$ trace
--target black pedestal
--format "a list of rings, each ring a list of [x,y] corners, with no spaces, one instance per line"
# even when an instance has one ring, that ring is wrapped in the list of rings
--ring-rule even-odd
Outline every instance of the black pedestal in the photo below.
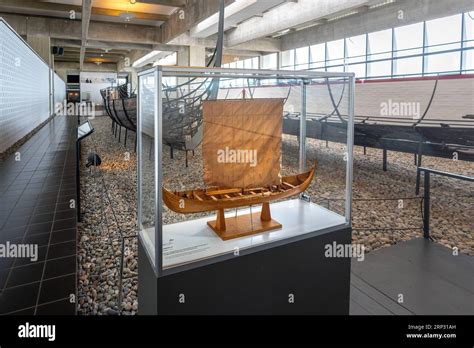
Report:
[[[347,258],[325,258],[325,246],[334,242],[341,244],[351,244],[351,228],[342,228],[335,231],[313,235],[304,239],[211,264],[177,273],[156,278],[142,245],[139,245],[139,314],[180,315],[310,315],[349,315],[350,275],[351,260]]]

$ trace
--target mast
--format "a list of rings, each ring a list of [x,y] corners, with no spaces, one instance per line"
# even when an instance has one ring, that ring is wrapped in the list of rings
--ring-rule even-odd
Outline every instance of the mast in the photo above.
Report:
[[[224,35],[224,26],[225,4],[225,0],[220,0],[219,7],[219,16],[218,31],[218,35],[216,47],[216,52],[214,64],[214,67],[220,68],[222,64],[223,49]],[[211,91],[209,97],[212,100],[217,99],[219,88],[219,84],[220,78],[213,78],[212,83]]]

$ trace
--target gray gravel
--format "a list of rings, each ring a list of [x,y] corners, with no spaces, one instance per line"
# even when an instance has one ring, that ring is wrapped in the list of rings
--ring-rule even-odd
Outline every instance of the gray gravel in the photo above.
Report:
[[[125,277],[122,307],[122,314],[136,314],[138,286],[137,271],[136,194],[136,157],[133,151],[133,136],[129,137],[128,150],[111,135],[109,118],[99,117],[91,121],[96,130],[93,136],[84,141],[82,153],[84,159],[90,150],[95,150],[102,157],[102,167],[92,176],[87,169],[82,169],[83,221],[78,227],[80,237],[79,250],[79,314],[114,314],[118,313],[118,280],[121,234],[128,236],[125,240],[126,250],[124,272]],[[368,148],[365,156],[362,148],[355,148],[354,159],[353,210],[353,242],[365,244],[366,252],[422,236],[422,220],[420,200],[414,194],[416,173],[412,154],[389,152],[387,173],[382,171],[382,151]],[[434,177],[432,183],[431,237],[438,242],[448,247],[458,247],[461,252],[474,256],[474,228],[472,215],[474,185],[450,179]],[[315,179],[307,192],[313,201],[341,214],[344,210],[345,177],[344,146],[340,144],[330,143],[308,139],[308,164],[318,160],[318,167]],[[203,172],[200,147],[193,156],[189,153],[189,168],[185,168],[184,153],[176,150],[172,161],[169,157],[169,149],[165,146],[163,152],[163,176],[166,187],[178,190],[203,186]],[[428,157],[423,157],[423,166],[474,176],[473,163]],[[282,151],[282,174],[297,173],[298,148],[296,138],[284,135]],[[144,161],[144,176],[147,182],[143,193],[146,200],[153,196],[152,171],[153,163]],[[193,217],[172,212],[165,207],[163,217],[165,223],[182,221]],[[127,151],[131,157],[125,161]],[[210,214],[192,214],[196,216],[204,216]],[[152,217],[150,208],[148,215]],[[147,215],[146,204],[144,210]]]

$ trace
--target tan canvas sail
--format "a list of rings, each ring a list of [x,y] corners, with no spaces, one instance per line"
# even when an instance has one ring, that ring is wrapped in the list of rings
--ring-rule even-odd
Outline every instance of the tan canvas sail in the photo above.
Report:
[[[283,99],[243,99],[241,100],[216,100],[203,102],[203,118],[204,126],[203,143],[204,179],[207,186],[231,187],[244,188],[277,185],[281,183],[280,169],[282,128]]]

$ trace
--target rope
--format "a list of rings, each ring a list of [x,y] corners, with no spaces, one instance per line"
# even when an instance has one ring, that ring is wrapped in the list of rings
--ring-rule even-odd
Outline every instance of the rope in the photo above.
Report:
[[[436,78],[433,90],[428,104],[421,118],[416,122],[412,125],[415,127],[422,121],[428,112],[430,108],[434,98],[437,88],[439,80],[439,73]]]

